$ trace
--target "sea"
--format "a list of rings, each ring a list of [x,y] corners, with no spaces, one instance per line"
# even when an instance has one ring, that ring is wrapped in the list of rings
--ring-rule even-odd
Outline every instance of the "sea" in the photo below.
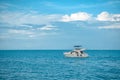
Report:
[[[0,80],[120,80],[120,50],[88,50],[84,51],[90,56],[87,58],[68,58],[63,55],[64,52],[71,51],[69,50],[0,50]]]

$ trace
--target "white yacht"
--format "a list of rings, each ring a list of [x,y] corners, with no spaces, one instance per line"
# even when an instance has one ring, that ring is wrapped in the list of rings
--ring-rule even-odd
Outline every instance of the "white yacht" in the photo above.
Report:
[[[82,46],[74,46],[75,48],[73,51],[67,52],[64,53],[65,57],[84,57],[82,58],[88,57],[88,54],[84,53],[86,52],[82,52],[86,49],[82,48],[80,47]]]

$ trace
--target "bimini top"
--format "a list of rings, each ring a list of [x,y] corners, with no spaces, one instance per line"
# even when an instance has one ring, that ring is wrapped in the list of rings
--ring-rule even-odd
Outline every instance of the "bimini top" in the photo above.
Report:
[[[79,45],[76,45],[74,46],[75,50],[81,50],[82,48],[81,47],[83,46]]]
[[[76,45],[73,47],[83,47],[80,45]]]

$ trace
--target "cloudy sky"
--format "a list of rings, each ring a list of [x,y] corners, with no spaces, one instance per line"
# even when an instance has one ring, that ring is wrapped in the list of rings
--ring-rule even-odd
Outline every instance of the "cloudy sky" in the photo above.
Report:
[[[120,0],[0,0],[0,49],[72,49],[73,45],[81,45],[86,48],[89,49],[120,49]]]

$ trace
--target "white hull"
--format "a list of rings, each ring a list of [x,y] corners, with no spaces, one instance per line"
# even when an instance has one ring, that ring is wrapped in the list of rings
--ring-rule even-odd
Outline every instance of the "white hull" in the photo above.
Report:
[[[83,54],[79,54],[73,53],[71,55],[71,52],[67,52],[63,54],[66,56],[64,57],[82,57],[80,58],[84,57],[82,58],[88,57],[88,54],[84,53]]]

